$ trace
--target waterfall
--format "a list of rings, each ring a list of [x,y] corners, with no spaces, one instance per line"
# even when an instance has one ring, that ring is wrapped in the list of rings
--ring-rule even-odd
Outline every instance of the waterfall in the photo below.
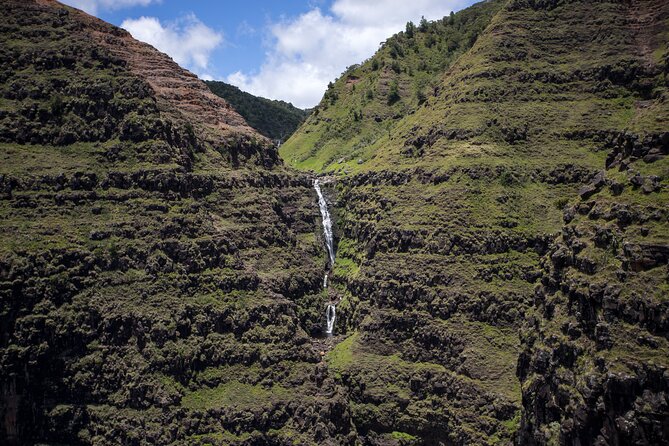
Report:
[[[314,187],[317,193],[320,211],[322,216],[323,225],[323,229],[331,267],[334,265],[335,258],[333,241],[332,224],[329,212],[328,213],[327,204],[321,190],[318,178],[314,182]]]
[[[324,237],[329,258],[330,268],[334,267],[335,256],[331,217],[327,208],[327,203],[320,188],[319,179],[314,179],[314,189],[316,190],[318,197],[318,203],[322,217]],[[334,303],[329,303],[326,308],[326,334],[330,335],[333,333],[336,316],[336,309]],[[328,272],[326,272],[323,279],[323,288],[327,289]]]
[[[328,304],[326,310],[326,322],[327,320],[326,334],[332,334],[333,332],[336,315],[335,305],[333,304]]]

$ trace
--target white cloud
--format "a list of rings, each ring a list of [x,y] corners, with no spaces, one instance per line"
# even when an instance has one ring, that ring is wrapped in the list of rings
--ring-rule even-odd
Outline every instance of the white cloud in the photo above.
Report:
[[[117,10],[130,7],[139,6],[147,6],[153,3],[161,3],[162,0],[60,0],[64,3],[84,11],[92,15],[97,15],[100,10]]]
[[[154,17],[141,17],[137,19],[126,19],[120,26],[131,33],[134,38],[152,45],[161,51],[171,56],[178,64],[194,71],[202,77],[212,78],[205,72],[208,68],[211,54],[223,41],[223,35],[210,28],[203,23],[192,13],[176,21],[162,24],[159,19]]]
[[[337,77],[350,65],[361,62],[374,54],[380,43],[393,34],[403,29],[408,20],[416,22],[423,16],[429,20],[441,18],[471,2],[464,0],[336,0],[328,13],[323,13],[318,7],[293,19],[273,24],[270,29],[272,39],[261,68],[255,73],[234,72],[227,77],[226,81],[254,94],[274,99],[284,99],[299,107],[311,107],[318,103],[328,83]]]
[[[466,1],[430,0],[383,0],[379,1],[337,0],[332,7],[332,11],[345,22],[363,25],[373,25],[377,23],[391,23],[395,25],[403,25],[410,20],[417,22],[423,16],[430,20],[439,19],[450,13],[450,11],[459,9],[465,5]]]

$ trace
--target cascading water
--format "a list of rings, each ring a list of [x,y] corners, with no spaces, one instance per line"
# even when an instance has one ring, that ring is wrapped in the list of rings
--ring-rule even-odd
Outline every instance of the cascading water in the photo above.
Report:
[[[326,310],[326,323],[327,321],[326,329],[326,333],[328,334],[332,334],[333,332],[336,315],[335,305],[333,304],[328,304]]]
[[[333,240],[332,225],[330,216],[325,199],[322,193],[318,178],[314,182],[314,187],[317,193],[318,197],[320,211],[322,216],[324,233],[327,248],[331,267],[334,265],[335,258]]]
[[[335,257],[332,227],[331,217],[327,208],[327,204],[320,187],[319,180],[315,178],[314,183],[314,188],[317,192],[320,211],[322,216],[324,237],[329,258],[330,268],[334,266]],[[334,303],[329,303],[326,308],[326,334],[332,334],[336,317],[336,309]],[[326,272],[323,281],[323,289],[327,288],[328,272]]]

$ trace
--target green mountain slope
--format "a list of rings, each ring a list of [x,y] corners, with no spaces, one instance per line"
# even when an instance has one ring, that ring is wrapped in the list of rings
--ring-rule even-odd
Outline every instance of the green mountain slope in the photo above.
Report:
[[[519,1],[477,5],[480,12],[497,9],[470,49],[447,66],[424,104],[401,111],[401,102],[388,101],[392,79],[405,76],[371,70],[374,59],[387,58],[392,45],[386,44],[375,57],[337,81],[311,117],[281,149],[282,158],[300,168],[333,173],[339,242],[333,284],[350,337],[329,355],[330,366],[351,392],[353,421],[359,431],[373,432],[388,441],[399,431],[422,440],[435,437],[452,444],[508,444],[518,437],[523,444],[662,444],[668,437],[661,427],[669,421],[666,379],[669,351],[666,335],[667,262],[669,258],[668,196],[669,108],[667,101],[669,5],[661,1]],[[366,110],[357,114],[369,87],[380,121]],[[404,80],[399,97],[411,104],[411,84]],[[407,39],[401,34],[388,42]]]
[[[193,75],[120,29],[51,0],[5,0],[0,21],[0,444],[334,445],[665,444],[669,441],[668,367],[669,159],[668,53],[669,5],[664,1],[514,0],[482,3],[434,24],[422,23],[393,38],[375,56],[334,83],[317,110],[280,151],[289,164],[330,174],[323,188],[335,220],[336,262],[329,272],[312,175],[284,166],[275,147]],[[322,337],[326,303],[337,302],[335,336]]]
[[[325,259],[317,227],[318,207],[310,179],[282,167],[273,144],[246,125],[243,119],[201,82],[152,47],[133,40],[127,32],[53,1],[3,1],[0,29],[0,381],[0,444],[123,444],[127,445],[270,444],[314,444],[323,436],[346,445],[351,428],[345,403],[331,380],[318,380],[321,357],[310,341],[322,329],[325,298],[321,293]]]
[[[389,38],[374,56],[360,65],[352,65],[338,80],[330,84],[322,100],[305,123],[280,149],[281,156],[290,164],[303,169],[334,170],[365,157],[365,148],[387,134],[399,119],[415,112],[417,108],[436,92],[443,72],[450,67],[457,58],[469,49],[505,2],[501,0],[493,0],[477,4],[442,20],[433,22],[422,21],[418,24],[408,23],[405,31]]]
[[[205,82],[212,92],[230,103],[237,112],[244,117],[248,124],[262,134],[272,139],[284,141],[289,138],[292,134],[308,116],[309,111],[300,109],[287,102],[267,99],[244,92],[234,86],[218,81],[207,81]]]

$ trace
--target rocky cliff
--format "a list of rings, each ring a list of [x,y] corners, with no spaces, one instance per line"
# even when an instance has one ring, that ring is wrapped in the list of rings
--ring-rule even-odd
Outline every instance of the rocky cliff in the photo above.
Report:
[[[416,107],[404,63],[442,36],[461,34],[473,20],[469,9],[419,30],[390,38],[378,54],[335,82],[307,122],[281,149],[286,161],[298,166],[337,174],[338,258],[333,277],[349,336],[328,355],[330,368],[349,391],[353,422],[373,445],[409,437],[419,444],[662,444],[667,442],[668,402],[667,284],[669,237],[667,210],[669,111],[667,104],[667,40],[669,5],[662,1],[516,1],[478,5],[479,14],[492,14],[466,50],[449,63],[421,105]],[[371,115],[375,124],[367,122],[374,98],[383,97],[382,106],[399,113]],[[350,141],[337,129],[358,128]],[[364,104],[363,118],[356,108],[347,104]],[[400,87],[391,101],[391,85]]]
[[[320,294],[325,261],[317,224],[318,209],[310,178],[284,168],[274,147],[192,74],[180,68],[165,55],[131,38],[128,33],[54,1],[3,1],[0,22],[0,306],[0,444],[282,444],[328,440],[346,445],[350,428],[348,406],[322,368],[320,352],[311,345],[312,334],[320,333],[325,301]]]
[[[335,221],[336,259],[327,290],[321,289],[328,264],[311,176],[284,166],[276,149],[231,107],[167,57],[117,28],[50,0],[4,1],[0,27],[0,437],[2,444],[257,445],[665,444],[669,438],[667,302],[669,247],[667,192],[669,174],[668,35],[669,6],[663,0],[607,1],[518,0],[485,2],[433,23],[422,22],[389,39],[379,53],[332,84],[312,116],[281,149],[289,164],[332,174],[324,189]],[[337,302],[335,337],[322,339],[325,304]]]
[[[590,123],[568,136],[579,142],[594,142],[596,150],[605,155],[601,171],[579,190],[579,196],[570,199],[563,209],[563,225],[542,263],[542,276],[535,290],[534,301],[535,311],[529,315],[521,336],[523,351],[518,362],[518,374],[523,384],[524,413],[520,441],[525,444],[549,444],[556,441],[566,444],[663,444],[669,441],[668,321],[669,313],[669,241],[667,187],[669,140],[667,113],[667,74],[669,70],[666,32],[669,19],[669,6],[665,2],[648,1],[609,5],[618,18],[607,25],[623,38],[618,46],[625,56],[617,65],[627,69],[608,74],[609,82],[624,87],[634,100],[630,105],[630,118],[621,125],[610,124],[594,129]],[[545,14],[552,16],[557,13],[550,9]]]

